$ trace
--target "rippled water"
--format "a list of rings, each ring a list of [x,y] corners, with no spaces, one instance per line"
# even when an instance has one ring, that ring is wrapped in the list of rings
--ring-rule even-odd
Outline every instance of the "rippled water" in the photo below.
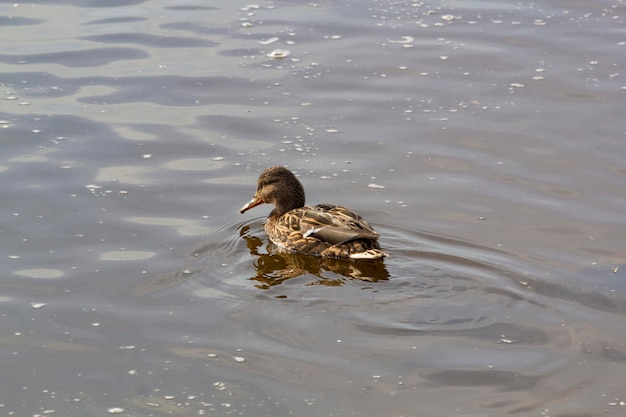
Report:
[[[441,1],[266,2],[253,4],[224,1],[67,1],[0,2],[0,84],[3,95],[0,105],[0,249],[0,413],[7,415],[101,416],[105,415],[384,416],[571,416],[626,415],[626,237],[625,6],[623,0],[563,2]],[[274,253],[262,229],[266,205],[240,216],[237,209],[252,196],[260,170],[275,164],[287,165],[300,175],[310,203],[341,203],[356,209],[376,228],[390,257],[381,262],[348,262]]]

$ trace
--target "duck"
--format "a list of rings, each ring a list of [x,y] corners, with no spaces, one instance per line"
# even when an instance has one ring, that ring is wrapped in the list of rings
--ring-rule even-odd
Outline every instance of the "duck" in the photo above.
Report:
[[[255,207],[265,203],[274,205],[264,225],[267,236],[280,252],[310,255],[325,258],[368,260],[384,258],[387,254],[380,249],[378,233],[356,212],[343,206],[327,204],[320,204],[313,206],[306,206],[304,188],[296,176],[284,166],[272,166],[263,171],[258,178],[257,189],[252,199],[239,209],[241,214]]]

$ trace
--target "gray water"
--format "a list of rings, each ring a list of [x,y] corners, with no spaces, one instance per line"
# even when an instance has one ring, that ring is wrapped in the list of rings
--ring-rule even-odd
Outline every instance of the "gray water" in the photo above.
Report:
[[[37,1],[22,3],[0,1],[0,252],[0,414],[10,416],[166,416],[534,416],[575,417],[626,414],[626,120],[626,33],[624,0],[539,1],[366,1],[275,2],[95,0]],[[335,261],[272,252],[262,227],[267,205],[240,216],[238,209],[252,197],[260,171],[277,164],[290,166],[304,184],[309,204],[326,202],[351,206],[374,226],[389,257],[380,263]]]

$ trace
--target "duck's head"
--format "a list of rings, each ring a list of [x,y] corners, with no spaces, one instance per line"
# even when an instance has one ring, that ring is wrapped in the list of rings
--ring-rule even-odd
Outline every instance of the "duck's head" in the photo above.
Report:
[[[257,190],[252,200],[240,209],[240,214],[263,203],[273,204],[275,208],[269,216],[281,215],[295,208],[303,207],[305,203],[305,193],[302,185],[293,173],[286,168],[281,166],[274,166],[267,169],[259,176]]]

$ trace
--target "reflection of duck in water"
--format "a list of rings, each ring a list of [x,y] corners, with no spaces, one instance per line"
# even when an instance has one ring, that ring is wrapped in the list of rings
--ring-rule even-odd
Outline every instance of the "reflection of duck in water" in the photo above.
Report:
[[[252,200],[241,208],[241,213],[263,203],[269,203],[275,206],[268,218],[264,227],[269,238],[281,251],[309,255],[316,255],[324,258],[377,259],[382,258],[387,255],[379,248],[378,235],[369,224],[353,211],[345,207],[322,204],[313,207],[305,206],[305,193],[302,185],[292,172],[282,166],[274,166],[265,170],[259,177],[257,190]]]
[[[340,259],[313,257],[295,253],[280,253],[275,245],[271,243],[267,246],[266,251],[260,250],[265,242],[262,236],[258,236],[250,226],[246,225],[240,228],[240,236],[245,240],[250,254],[257,258],[255,262],[256,276],[249,278],[258,283],[256,287],[266,289],[278,285],[290,279],[306,275],[316,277],[309,285],[342,286],[345,282],[344,278],[357,279],[361,281],[374,282],[389,279],[389,274],[382,259],[364,262],[357,262],[347,259]]]

